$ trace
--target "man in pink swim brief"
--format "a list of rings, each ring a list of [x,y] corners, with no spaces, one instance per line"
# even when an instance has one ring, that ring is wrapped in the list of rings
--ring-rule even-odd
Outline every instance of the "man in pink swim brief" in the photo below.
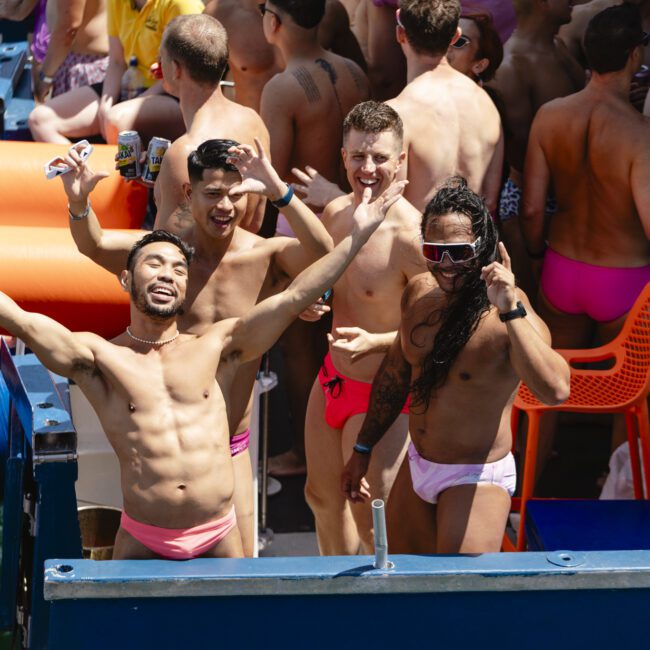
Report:
[[[512,402],[521,380],[546,404],[559,404],[568,397],[570,372],[567,362],[551,348],[549,330],[534,311],[524,292],[517,288],[509,257],[482,198],[469,189],[464,178],[451,178],[427,205],[422,222],[422,250],[430,271],[412,279],[403,294],[399,334],[373,382],[370,405],[351,457],[341,475],[341,490],[350,501],[368,500],[372,484],[365,477],[374,449],[400,411],[407,394],[411,394],[409,426],[412,442],[392,488],[387,508],[387,524],[392,553],[480,553],[500,551],[516,481],[510,425]]]

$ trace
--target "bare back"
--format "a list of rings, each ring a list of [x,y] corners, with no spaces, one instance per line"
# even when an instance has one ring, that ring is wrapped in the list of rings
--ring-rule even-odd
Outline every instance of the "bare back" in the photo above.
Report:
[[[263,93],[261,112],[271,134],[271,142],[274,165],[282,177],[287,177],[291,167],[303,168],[307,165],[314,167],[328,179],[341,184],[343,180],[340,168],[340,151],[343,119],[351,108],[368,97],[369,87],[365,74],[354,62],[324,50],[320,49],[313,58],[297,58],[289,62],[285,71],[275,76],[266,86]]]
[[[183,183],[189,183],[187,167],[187,159],[190,153],[206,140],[220,138],[233,140],[245,144],[252,144],[257,137],[267,151],[269,147],[269,137],[265,125],[255,111],[227,99],[219,92],[205,102],[195,113],[188,132],[173,142],[162,161],[160,172],[154,190],[157,208],[156,228],[168,229],[176,232],[190,227],[192,223],[191,210],[183,192]],[[250,197],[248,206],[246,222],[252,221],[260,203],[260,198]]]
[[[466,178],[471,189],[485,195],[490,203],[496,203],[502,163],[503,147],[500,119],[496,108],[485,92],[468,78],[444,63],[433,70],[422,74],[409,83],[398,97],[386,102],[398,112],[404,123],[405,141],[407,160],[398,177],[409,179],[404,196],[418,209],[422,211],[435,192],[436,186],[456,174]]]
[[[548,165],[558,203],[558,212],[550,221],[549,244],[560,253],[573,259],[604,266],[634,267],[650,263],[650,222],[647,216],[647,179],[650,172],[650,120],[642,116],[624,99],[598,92],[589,86],[584,91],[549,104],[540,114],[535,126],[535,133]],[[646,223],[645,232],[642,222],[643,217]]]
[[[338,327],[358,327],[372,333],[383,333],[397,330],[400,322],[400,297],[409,279],[421,272],[425,266],[419,246],[420,239],[419,230],[421,215],[406,201],[401,199],[390,209],[385,220],[360,251],[333,288],[333,331]],[[349,233],[354,209],[352,194],[339,198],[328,207],[322,221],[336,244]],[[383,354],[371,354],[354,362],[332,349],[332,360],[338,370],[348,376],[364,382],[371,382],[383,358]]]
[[[529,132],[535,114],[542,105],[554,99],[575,93],[584,87],[584,71],[577,61],[571,56],[564,43],[557,37],[553,43],[533,46],[526,37],[515,32],[504,48],[504,60],[491,83],[503,97],[505,109],[505,117],[510,135],[506,144],[506,157],[511,166],[518,172],[522,172]]]
[[[239,0],[214,0],[206,5],[205,13],[218,19],[227,31],[229,44],[229,68],[235,83],[235,98],[238,103],[259,111],[262,91],[266,83],[283,68],[282,58],[278,50],[267,42],[264,36],[261,18],[257,2],[250,3]]]
[[[512,444],[510,429],[510,410],[519,379],[512,366],[509,355],[509,338],[505,325],[499,321],[496,311],[493,307],[481,320],[478,327],[453,363],[446,381],[431,397],[428,406],[411,403],[409,429],[413,443],[421,456],[432,461],[442,463],[484,463],[499,460],[507,454]],[[402,352],[412,368],[411,382],[419,378],[425,356],[431,352],[440,325],[420,325],[431,318],[431,313],[446,308],[448,297],[438,286],[430,274],[426,273],[414,278],[405,292],[403,317],[400,329]]]

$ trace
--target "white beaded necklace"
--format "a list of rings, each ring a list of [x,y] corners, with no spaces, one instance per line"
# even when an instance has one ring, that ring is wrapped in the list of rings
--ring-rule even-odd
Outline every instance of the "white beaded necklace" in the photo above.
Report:
[[[178,329],[175,334],[171,337],[167,339],[161,340],[148,340],[140,338],[132,334],[128,325],[126,331],[127,335],[132,339],[140,343],[150,345],[157,345],[162,346],[170,343],[177,339],[179,335]]]

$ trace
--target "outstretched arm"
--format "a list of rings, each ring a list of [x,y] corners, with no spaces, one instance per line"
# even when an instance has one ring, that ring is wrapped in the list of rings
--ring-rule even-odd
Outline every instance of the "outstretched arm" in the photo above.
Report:
[[[93,351],[83,341],[84,336],[91,336],[86,334],[75,334],[60,324],[46,316],[24,311],[10,298],[0,291],[0,326],[24,341],[48,369],[58,374],[75,379],[83,372],[95,370],[95,363]]]
[[[79,251],[99,265],[113,273],[118,274],[125,268],[128,253],[135,242],[145,234],[142,230],[130,233],[115,231],[104,231],[90,205],[89,196],[99,181],[108,176],[106,172],[94,173],[73,146],[64,160],[72,170],[60,176],[68,198],[70,218],[70,231]]]
[[[341,487],[346,498],[353,502],[361,502],[370,497],[369,487],[364,478],[369,466],[372,449],[380,440],[399,415],[407,399],[411,382],[411,366],[405,358],[402,351],[400,335],[398,333],[378,370],[373,381],[368,409],[357,438],[357,445],[341,476]]]
[[[549,330],[540,318],[536,315],[524,293],[516,289],[514,276],[511,270],[511,261],[504,245],[501,241],[498,248],[503,262],[494,262],[482,269],[482,277],[486,284],[488,297],[491,303],[503,314],[515,309],[519,298],[524,305],[528,316],[507,321],[506,325],[510,342],[510,359],[514,370],[541,402],[551,405],[558,405],[568,399],[570,383],[570,369],[564,358],[551,348],[551,339]]]
[[[352,232],[341,241],[331,253],[323,257],[299,274],[286,290],[256,305],[246,316],[239,320],[236,327],[226,339],[222,357],[236,357],[241,363],[257,358],[272,346],[281,334],[306,307],[315,302],[322,293],[334,284],[363,245],[382,222],[388,210],[401,196],[405,183],[401,182],[391,186],[376,200],[370,205],[371,192],[369,188],[364,193],[363,200],[354,213],[354,226]]]

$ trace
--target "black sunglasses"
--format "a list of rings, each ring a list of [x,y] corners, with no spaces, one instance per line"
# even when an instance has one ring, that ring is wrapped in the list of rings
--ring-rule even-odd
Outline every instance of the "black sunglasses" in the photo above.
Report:
[[[269,13],[273,15],[281,25],[282,22],[281,17],[280,18],[279,14],[272,10],[267,7],[266,7],[265,3],[259,3],[258,8],[262,17],[267,13]]]
[[[471,39],[464,35],[462,35],[458,37],[458,38],[455,42],[451,44],[451,48],[452,47],[456,49],[461,49],[470,43],[471,43]]]

